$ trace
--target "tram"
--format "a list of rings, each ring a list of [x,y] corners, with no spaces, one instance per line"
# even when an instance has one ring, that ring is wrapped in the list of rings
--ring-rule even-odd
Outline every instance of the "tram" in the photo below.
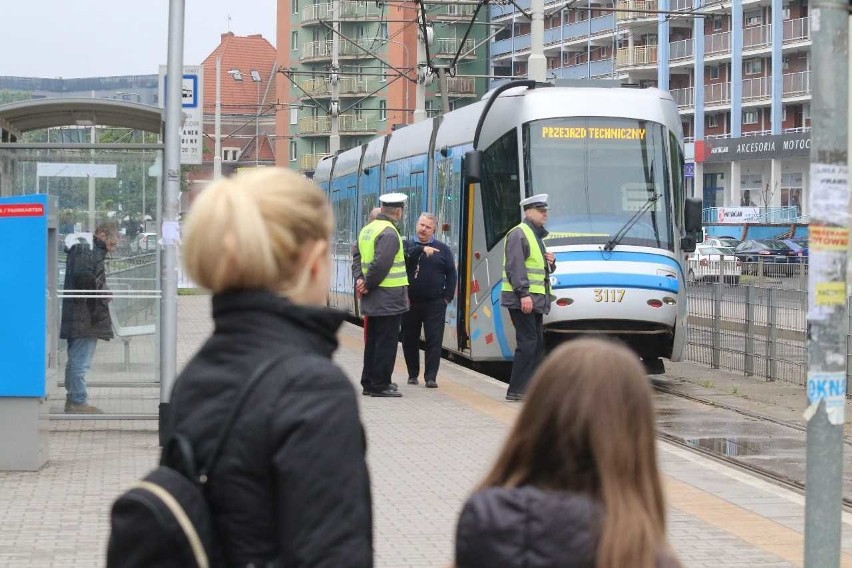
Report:
[[[381,193],[402,192],[409,196],[402,223],[402,235],[412,234],[420,212],[432,212],[439,218],[437,237],[449,245],[459,265],[459,286],[455,301],[447,307],[443,348],[474,362],[511,362],[516,342],[509,314],[500,304],[504,236],[523,218],[519,200],[538,193],[550,194],[547,249],[556,256],[557,268],[550,278],[553,300],[551,311],[543,320],[548,347],[577,335],[602,334],[620,338],[637,352],[651,373],[662,372],[662,358],[680,361],[685,346],[687,309],[684,269],[685,253],[693,250],[701,229],[701,201],[684,196],[682,127],[675,103],[667,92],[651,88],[554,86],[531,81],[517,81],[502,85],[474,104],[401,129],[320,161],[313,179],[327,192],[336,218],[333,277],[329,293],[329,304],[359,316],[350,268],[352,245]]]

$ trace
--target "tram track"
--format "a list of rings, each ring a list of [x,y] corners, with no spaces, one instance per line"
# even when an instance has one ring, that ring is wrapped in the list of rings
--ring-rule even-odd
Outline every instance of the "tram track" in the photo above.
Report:
[[[657,432],[658,438],[681,448],[754,475],[779,486],[792,490],[802,495],[805,495],[805,483],[801,480],[772,469],[692,443],[686,438],[665,430],[658,423]],[[769,423],[801,433],[806,433],[804,426],[775,418],[680,391],[665,384],[652,380],[654,390],[659,393],[716,409],[727,411],[751,420]],[[844,496],[842,504],[845,512],[852,512],[852,498]],[[844,436],[844,444],[852,447],[852,440]]]

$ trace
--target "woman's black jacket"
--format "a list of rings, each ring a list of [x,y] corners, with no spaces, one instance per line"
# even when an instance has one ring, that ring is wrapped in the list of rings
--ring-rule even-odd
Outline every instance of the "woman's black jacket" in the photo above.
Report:
[[[244,291],[213,296],[215,331],[178,377],[171,397],[171,431],[189,437],[199,463],[206,463],[224,420],[246,380],[260,363],[285,352],[285,358],[268,372],[248,399],[216,466],[209,477],[209,502],[229,566],[340,568],[372,567],[372,522],[370,484],[365,458],[365,439],[352,383],[330,359],[337,346],[336,334],[345,314],[325,308],[298,306],[281,297],[265,291]]]
[[[594,568],[602,518],[602,509],[599,503],[581,494],[558,491],[550,491],[528,486],[514,488],[490,487],[474,493],[465,503],[458,522],[456,540],[456,568]],[[656,564],[658,568],[675,568],[679,566],[675,559],[663,551],[658,556]]]

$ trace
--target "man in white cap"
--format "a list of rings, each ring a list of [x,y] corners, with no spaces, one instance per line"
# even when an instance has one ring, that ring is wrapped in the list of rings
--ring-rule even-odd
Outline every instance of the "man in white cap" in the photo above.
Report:
[[[522,401],[528,381],[544,354],[543,317],[550,310],[550,291],[549,274],[555,270],[555,256],[546,250],[542,240],[549,234],[544,227],[547,220],[548,194],[537,194],[519,202],[524,211],[524,220],[507,234],[505,241],[501,305],[507,307],[516,333],[516,347],[506,400]]]
[[[367,316],[363,370],[361,380],[362,394],[377,397],[402,397],[391,379],[397,351],[402,314],[408,311],[409,303],[407,291],[408,285],[403,244],[398,227],[402,216],[407,195],[399,193],[391,193],[380,196],[381,210],[375,218],[360,231],[358,239],[358,251],[353,256],[352,272],[355,282],[355,288],[359,295],[361,312]]]

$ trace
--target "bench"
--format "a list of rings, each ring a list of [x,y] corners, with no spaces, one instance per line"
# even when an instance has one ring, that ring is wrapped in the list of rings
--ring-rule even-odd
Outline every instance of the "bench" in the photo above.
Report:
[[[115,306],[115,300],[108,302],[109,313],[114,335],[124,343],[124,358],[125,370],[129,370],[130,364],[130,342],[132,338],[147,335],[152,335],[156,333],[156,328],[155,324],[128,326],[121,325]]]

